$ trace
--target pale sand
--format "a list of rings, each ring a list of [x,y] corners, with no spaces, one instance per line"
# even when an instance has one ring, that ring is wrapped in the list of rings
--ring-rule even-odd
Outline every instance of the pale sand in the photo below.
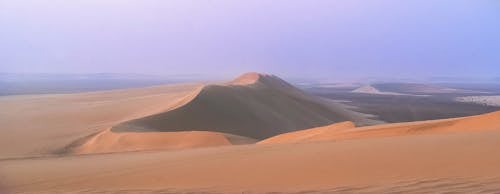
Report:
[[[500,190],[500,130],[487,131],[416,135],[341,141],[293,144],[227,146],[223,147],[194,149],[178,151],[140,152],[26,159],[0,161],[0,172],[3,185],[12,192],[46,193],[79,191],[91,193],[103,191],[138,192],[168,191],[173,192],[193,191],[230,192],[240,193],[244,191],[263,192],[277,191],[284,192],[313,191],[322,192],[355,193],[363,192],[374,193],[400,192],[407,193],[420,193],[452,191],[466,193],[485,191],[492,193]]]
[[[183,104],[183,100],[201,88],[205,84],[176,84],[143,88],[72,94],[30,95],[0,97],[0,149],[0,158],[20,157],[42,155],[58,152],[63,148],[74,141],[111,127],[117,124],[128,120],[166,111]]]
[[[500,130],[500,111],[480,115],[467,117],[447,119],[399,123],[377,125],[373,126],[359,127],[355,128],[353,123],[347,122],[340,123],[327,126],[287,133],[278,135],[258,142],[258,144],[294,143],[317,141],[327,141],[351,139],[369,138],[395,136],[408,135],[441,133],[471,131],[496,130]]]

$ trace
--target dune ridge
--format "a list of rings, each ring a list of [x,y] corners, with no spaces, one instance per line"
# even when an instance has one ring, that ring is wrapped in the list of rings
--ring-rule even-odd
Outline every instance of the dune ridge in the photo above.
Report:
[[[355,123],[348,121],[336,123],[326,126],[319,127],[315,128],[302,130],[283,134],[268,138],[264,140],[257,142],[257,144],[266,144],[281,143],[288,142],[286,143],[297,142],[303,142],[318,141],[320,136],[326,136],[331,133],[340,133],[341,131],[355,127]]]
[[[93,136],[80,145],[76,145],[66,148],[68,153],[78,154],[101,153],[153,150],[166,149],[180,149],[204,147],[221,146],[245,144],[255,143],[257,140],[240,136],[207,131],[194,131],[172,132],[151,132],[149,133],[135,132],[113,133],[108,129]]]
[[[491,130],[500,130],[500,111],[467,117],[435,120],[399,123],[385,124],[361,127],[354,127],[352,123],[347,122],[321,127],[282,134],[257,142],[259,144],[292,143],[319,141],[327,141],[355,139],[411,135],[420,134],[449,133],[460,132],[486,131]]]

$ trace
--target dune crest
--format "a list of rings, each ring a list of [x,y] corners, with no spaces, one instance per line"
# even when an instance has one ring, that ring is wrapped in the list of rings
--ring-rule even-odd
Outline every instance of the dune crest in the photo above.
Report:
[[[337,123],[331,125],[298,131],[287,133],[275,136],[261,141],[256,144],[270,144],[287,142],[288,143],[303,142],[318,141],[321,139],[328,139],[328,135],[332,133],[337,133],[342,131],[346,129],[355,128],[355,123],[348,121]]]
[[[251,73],[246,73],[233,80],[234,81],[229,82],[229,84],[236,85],[248,85],[256,83],[261,77],[261,74],[260,74],[256,72],[249,72]]]
[[[474,116],[448,119],[399,123],[385,124],[362,127],[355,127],[350,123],[347,122],[321,127],[282,134],[261,141],[257,144],[291,143],[318,141],[327,141],[351,139],[373,138],[380,137],[400,136],[420,134],[427,134],[453,132],[475,131],[500,130],[500,111]]]

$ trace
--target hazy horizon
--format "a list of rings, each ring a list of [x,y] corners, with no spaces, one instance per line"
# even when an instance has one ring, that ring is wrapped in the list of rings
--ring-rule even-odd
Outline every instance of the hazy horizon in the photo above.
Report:
[[[500,2],[491,0],[475,1],[391,1],[387,0],[369,1],[143,1],[64,1],[42,0],[38,1],[0,1],[0,72],[15,73],[130,73],[164,75],[201,75],[226,78],[250,71],[270,73],[285,77],[351,78],[378,77],[416,78],[444,77],[500,78],[500,24]]]

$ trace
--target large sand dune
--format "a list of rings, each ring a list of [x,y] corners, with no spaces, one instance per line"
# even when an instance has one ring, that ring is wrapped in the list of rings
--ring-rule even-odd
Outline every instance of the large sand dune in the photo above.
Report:
[[[352,123],[348,122],[340,123],[327,126],[304,130],[282,134],[257,142],[260,144],[288,143],[320,141],[327,141],[351,139],[369,138],[395,136],[399,136],[419,134],[446,133],[452,132],[471,131],[496,130],[500,130],[500,111],[476,116],[448,119],[412,122],[387,124],[362,127],[355,127]]]
[[[213,131],[238,135],[258,139],[262,139],[282,133],[308,128],[321,126],[341,121],[352,121],[362,124],[376,123],[362,115],[348,110],[341,106],[333,103],[326,104],[327,102],[319,98],[307,94],[289,84],[275,76],[252,73],[248,73],[227,84],[205,86],[193,99],[182,106],[170,111],[126,122],[112,128],[112,132],[149,131],[185,131],[200,130]]]
[[[0,128],[0,158],[26,157],[56,154],[125,151],[147,149],[165,149],[194,147],[200,146],[223,145],[224,141],[213,144],[213,137],[234,139],[239,136],[250,137],[241,139],[238,144],[254,138],[261,139],[285,132],[330,124],[337,121],[352,120],[359,124],[376,123],[365,115],[348,110],[340,104],[324,100],[304,93],[275,76],[249,73],[227,83],[217,84],[176,84],[143,88],[69,94],[27,95],[0,97]],[[153,142],[187,136],[182,134],[191,134],[192,142],[182,137],[183,143],[172,141],[160,144],[154,143],[150,144],[138,139],[159,138]],[[174,134],[173,132],[186,132],[189,131],[206,131]],[[112,139],[121,141],[107,141]]]
[[[345,141],[330,141],[295,144],[254,145],[231,146],[172,151],[150,152],[134,152],[46,158],[7,160],[0,161],[0,171],[3,185],[12,192],[44,193],[65,192],[98,193],[103,192],[137,193],[162,192],[210,192],[233,193],[252,192],[256,193],[269,192],[366,193],[434,193],[438,192],[467,193],[495,193],[500,191],[500,140],[500,130],[483,130],[473,125],[482,119],[489,120],[498,117],[498,113],[487,115],[482,115],[463,123],[469,129],[451,133],[431,133],[425,134],[349,140]]]

